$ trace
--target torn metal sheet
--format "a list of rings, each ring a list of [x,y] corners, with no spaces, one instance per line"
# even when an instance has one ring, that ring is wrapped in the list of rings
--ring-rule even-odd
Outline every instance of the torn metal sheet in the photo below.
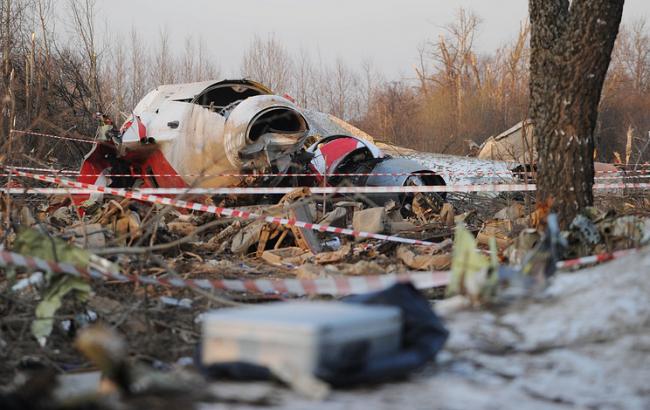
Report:
[[[522,165],[527,164],[532,170],[537,161],[536,139],[534,132],[534,126],[531,120],[522,121],[500,134],[489,138],[481,145],[481,149],[477,156],[479,160],[496,161],[500,161],[510,164],[510,169],[526,169]],[[610,181],[615,182],[623,182],[624,172],[620,172],[614,165],[598,162],[594,162],[595,178],[606,178]]]
[[[526,120],[518,123],[511,128],[496,136],[488,138],[482,145],[478,157],[482,159],[522,163],[532,163],[536,161],[537,156],[533,132],[534,127],[530,120]]]
[[[425,168],[439,174],[444,180],[446,185],[465,184],[492,184],[520,182],[511,171],[522,164],[500,161],[484,160],[472,157],[463,157],[444,154],[421,152],[401,147],[393,146],[385,144],[377,144],[389,155],[397,156],[415,161]]]

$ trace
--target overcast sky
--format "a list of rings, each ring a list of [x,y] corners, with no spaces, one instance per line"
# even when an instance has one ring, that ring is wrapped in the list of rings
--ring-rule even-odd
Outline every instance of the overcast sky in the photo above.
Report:
[[[319,53],[326,63],[340,58],[350,65],[357,66],[369,58],[389,78],[412,77],[412,68],[417,59],[418,45],[429,39],[437,38],[444,25],[453,20],[459,6],[472,10],[483,19],[477,43],[479,52],[487,52],[514,38],[521,22],[527,17],[528,0],[256,0],[103,0],[98,2],[102,17],[112,33],[124,33],[126,38],[132,25],[136,26],[150,44],[154,44],[160,30],[166,26],[179,48],[188,35],[201,36],[206,40],[210,52],[219,62],[222,72],[227,75],[237,75],[243,52],[255,34],[265,36],[272,32],[291,51],[307,48]],[[650,0],[626,0],[624,21],[650,17]]]

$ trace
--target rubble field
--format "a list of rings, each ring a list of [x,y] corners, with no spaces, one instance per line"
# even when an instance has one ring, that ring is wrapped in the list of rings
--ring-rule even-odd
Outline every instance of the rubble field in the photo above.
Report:
[[[492,255],[500,265],[519,265],[543,236],[548,211],[522,196],[459,196],[446,198],[416,194],[408,208],[391,203],[375,208],[351,198],[324,198],[299,190],[265,205],[246,203],[246,198],[222,197],[192,199],[279,217],[296,217],[314,222],[433,242],[436,246],[419,246],[342,236],[196,212],[188,212],[107,195],[75,207],[68,197],[53,197],[47,202],[37,198],[3,198],[4,249],[23,255],[137,277],[197,279],[315,279],[327,277],[357,277],[414,272],[450,271],[451,283],[460,279],[460,289],[435,288],[422,290],[450,331],[450,339],[436,361],[404,380],[330,393],[325,401],[313,402],[276,383],[219,381],[210,384],[195,372],[193,362],[201,337],[202,313],[213,309],[286,300],[291,295],[165,287],[133,281],[88,280],[46,271],[8,266],[0,282],[0,399],[16,404],[24,397],[35,408],[71,408],[68,398],[96,391],[100,383],[97,362],[79,340],[81,330],[103,322],[118,332],[126,347],[123,360],[147,372],[166,374],[161,381],[151,376],[156,392],[136,397],[84,396],[96,409],[147,404],[152,408],[176,408],[177,402],[161,403],[165,390],[198,383],[210,391],[210,398],[189,392],[183,400],[206,409],[269,406],[288,408],[366,408],[370,402],[376,408],[430,408],[433,402],[444,408],[501,408],[526,403],[531,409],[573,406],[603,408],[648,408],[647,388],[650,311],[648,281],[650,258],[647,251],[596,267],[558,274],[539,290],[506,303],[484,283],[457,273],[458,226],[465,226],[477,255]],[[648,240],[650,204],[645,196],[603,197],[565,232],[564,259],[639,247]],[[306,300],[333,300],[337,296],[302,296]],[[33,399],[28,392],[41,388],[40,399]]]

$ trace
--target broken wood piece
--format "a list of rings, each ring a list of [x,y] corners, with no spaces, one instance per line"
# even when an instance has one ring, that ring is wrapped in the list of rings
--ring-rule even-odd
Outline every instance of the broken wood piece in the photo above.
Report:
[[[190,235],[198,228],[190,222],[177,221],[167,223],[167,227],[171,233],[175,234],[182,237]]]
[[[513,230],[513,222],[509,220],[495,220],[486,222],[484,226],[478,234],[476,239],[479,244],[489,246],[490,238],[495,238],[497,246],[501,251],[506,249],[513,241],[510,236]]]
[[[445,270],[450,268],[451,264],[451,254],[446,253],[434,255],[426,254],[418,254],[407,246],[402,245],[397,248],[396,255],[405,265],[412,269],[419,270]]]
[[[351,252],[351,245],[347,244],[336,251],[330,252],[322,252],[316,255],[315,256],[315,262],[319,264],[323,264],[334,263],[339,262],[345,259]]]
[[[291,226],[291,230],[294,236],[295,240],[297,246],[314,254],[320,253],[321,249],[320,240],[315,231],[308,229],[301,228],[296,226]],[[297,205],[289,211],[291,216],[295,220],[313,222],[313,215],[312,215],[308,204],[301,204]]]
[[[411,232],[417,230],[418,226],[411,222],[403,220],[404,221],[388,221],[387,226],[388,226],[387,231],[391,234],[397,234],[403,232]]]
[[[301,265],[315,255],[310,252],[297,247],[291,247],[287,248],[264,251],[261,256],[263,260],[270,264],[278,266],[287,265]]]
[[[371,276],[385,274],[386,270],[381,266],[375,262],[372,261],[362,260],[354,264],[346,264],[342,266],[339,266],[339,269],[343,275],[366,276]]]
[[[135,240],[141,236],[140,227],[141,222],[140,217],[137,213],[130,211],[126,211],[122,217],[115,221],[114,226],[114,230],[119,239],[120,244],[126,244],[128,240]]]
[[[455,212],[453,206],[449,203],[444,203],[440,212],[440,220],[442,224],[448,227],[453,227],[455,224]]]
[[[353,229],[357,231],[363,231],[373,233],[384,233],[386,222],[386,213],[385,208],[381,207],[371,208],[355,212],[353,218]]]
[[[207,243],[207,247],[212,250],[217,250],[225,244],[227,244],[227,241],[241,229],[241,223],[238,219],[231,224],[227,227],[221,231],[215,236],[209,239]]]
[[[516,202],[502,209],[494,215],[494,218],[498,220],[509,220],[513,221],[518,219],[524,217],[525,213],[525,207],[520,203]]]
[[[131,200],[126,198],[119,202],[115,200],[110,200],[107,206],[98,217],[94,218],[96,222],[104,225],[110,224],[114,219],[117,214],[123,214],[128,206]]]
[[[280,249],[284,240],[287,236],[289,232],[287,229],[282,229],[282,232],[279,237],[274,246],[274,249]]]

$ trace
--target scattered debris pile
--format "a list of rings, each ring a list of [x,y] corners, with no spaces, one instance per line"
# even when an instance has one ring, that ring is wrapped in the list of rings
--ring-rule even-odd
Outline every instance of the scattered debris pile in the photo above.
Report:
[[[216,402],[255,406],[287,403],[275,385],[250,380],[280,381],[308,398],[341,397],[329,390],[408,377],[440,355],[440,374],[432,377],[463,378],[464,387],[446,390],[440,397],[462,395],[466,384],[491,380],[484,392],[505,384],[515,403],[525,396],[546,403],[593,407],[611,405],[582,383],[583,398],[531,371],[539,386],[514,381],[540,364],[530,356],[540,354],[559,367],[555,375],[561,376],[562,349],[569,349],[570,366],[577,367],[576,344],[615,355],[594,342],[616,344],[616,331],[626,335],[620,345],[643,351],[648,343],[635,340],[635,328],[647,338],[647,285],[629,269],[614,278],[598,270],[590,283],[586,274],[563,274],[556,283],[556,273],[634,252],[650,243],[650,200],[642,196],[604,196],[561,231],[548,203],[534,203],[523,144],[515,157],[522,172],[513,172],[513,164],[430,154],[376,144],[371,137],[340,119],[302,108],[249,79],[161,86],[141,101],[119,131],[108,117],[101,115],[97,139],[78,142],[93,144],[74,181],[45,169],[6,167],[0,201],[1,243],[0,266],[0,386],[0,409],[152,408],[196,408]],[[648,392],[635,381],[616,393],[616,399]],[[60,184],[63,194],[45,199],[32,192],[49,193],[47,183]],[[526,127],[526,123],[489,142],[496,147]],[[605,168],[599,178],[625,178],[618,170]],[[616,285],[630,289],[629,300],[617,297]],[[225,382],[224,377],[249,381],[244,388]],[[460,401],[459,408],[475,407],[469,400],[480,392]],[[430,393],[424,406],[414,394],[414,407],[431,406]],[[436,310],[450,321],[444,325],[431,307],[434,299]],[[553,302],[570,311],[566,321]],[[645,380],[643,372],[633,365],[636,380]],[[293,397],[296,408],[309,407]],[[607,306],[597,311],[601,295]]]
[[[117,280],[94,281],[63,274],[58,269],[20,268],[4,261],[6,275],[0,283],[0,343],[3,347],[0,377],[8,385],[2,400],[25,400],[25,381],[44,373],[37,369],[90,371],[94,362],[113,383],[113,389],[130,393],[134,382],[123,379],[121,363],[128,362],[144,391],[189,391],[181,386],[210,386],[209,382],[186,368],[200,339],[206,310],[285,297],[282,291],[265,295],[246,291],[245,279],[299,279],[379,277],[391,273],[450,271],[448,287],[426,295],[437,299],[457,295],[445,301],[445,306],[489,308],[540,293],[547,286],[559,260],[638,247],[650,242],[650,228],[643,202],[607,212],[593,208],[578,216],[568,231],[560,233],[543,205],[531,210],[524,203],[507,197],[477,198],[473,210],[469,198],[444,200],[435,194],[416,194],[409,203],[386,202],[383,206],[372,206],[357,197],[312,195],[308,189],[298,189],[280,198],[274,205],[240,205],[241,197],[192,197],[203,203],[229,207],[281,221],[299,221],[353,230],[357,236],[335,234],[305,225],[271,223],[264,219],[225,217],[199,211],[190,211],[104,194],[77,206],[67,197],[53,197],[46,203],[32,199],[2,198],[2,220],[13,222],[4,232],[4,251],[127,278],[128,282]],[[140,281],[145,277],[157,278],[158,284],[195,278],[231,280],[242,284],[241,292],[214,292],[196,288],[174,289]],[[224,395],[206,387],[210,393],[191,400],[224,400]],[[357,232],[392,235],[399,241],[365,238]],[[319,390],[314,383],[293,386],[307,395]],[[100,323],[111,327],[95,331],[83,330]],[[121,357],[107,368],[105,357]],[[286,383],[297,379],[281,371]],[[127,336],[125,340],[110,333],[117,331]],[[404,243],[409,241],[426,241],[426,245]]]

